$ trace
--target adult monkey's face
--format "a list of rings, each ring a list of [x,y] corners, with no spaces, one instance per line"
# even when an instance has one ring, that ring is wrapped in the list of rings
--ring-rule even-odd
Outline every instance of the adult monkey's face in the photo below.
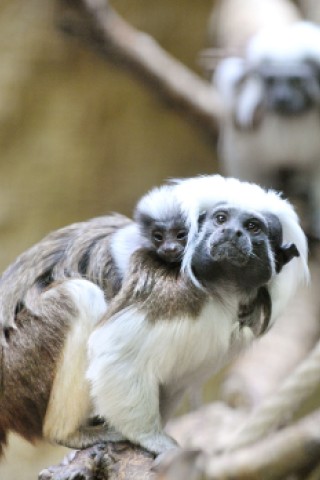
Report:
[[[195,249],[192,261],[192,267],[195,275],[199,281],[205,285],[220,282],[233,285],[241,290],[258,287],[267,283],[275,273],[280,271],[283,265],[299,254],[294,245],[282,245],[282,229],[280,221],[275,215],[258,213],[253,211],[244,210],[225,204],[221,204],[207,212],[202,222],[199,241]]]

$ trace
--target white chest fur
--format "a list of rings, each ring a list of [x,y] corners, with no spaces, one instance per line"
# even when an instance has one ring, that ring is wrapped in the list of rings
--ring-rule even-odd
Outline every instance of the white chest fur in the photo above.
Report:
[[[87,371],[87,377],[91,385],[91,392],[95,413],[105,418],[107,423],[128,439],[158,453],[172,447],[172,440],[167,437],[162,430],[162,424],[166,422],[187,387],[198,382],[221,367],[233,353],[253,338],[252,332],[246,327],[240,330],[236,320],[237,304],[236,298],[227,308],[216,302],[207,302],[198,318],[178,318],[158,320],[153,323],[147,320],[144,314],[133,307],[124,310],[96,330],[89,338],[89,367]]]
[[[228,308],[216,302],[210,301],[204,307],[198,319],[186,318],[163,319],[154,323],[147,321],[143,313],[131,308],[126,309],[109,322],[100,327],[91,335],[89,343],[89,357],[90,365],[87,375],[93,386],[93,393],[105,383],[106,393],[114,382],[130,381],[130,375],[141,377],[147,375],[153,378],[157,384],[169,384],[177,382],[182,385],[202,379],[197,376],[203,376],[213,372],[220,368],[234,351],[249,343],[253,336],[250,329],[244,327],[241,331],[236,320],[236,306],[229,303]],[[112,382],[108,386],[108,379]]]

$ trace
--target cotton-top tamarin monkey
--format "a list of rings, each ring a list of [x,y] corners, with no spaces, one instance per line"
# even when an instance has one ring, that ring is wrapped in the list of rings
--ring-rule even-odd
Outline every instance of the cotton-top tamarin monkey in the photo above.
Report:
[[[164,262],[155,249],[142,246],[129,255],[120,290],[106,306],[102,290],[87,280],[73,279],[51,284],[38,297],[34,286],[25,294],[25,306],[17,314],[16,325],[2,350],[2,394],[0,398],[0,437],[4,441],[7,429],[13,429],[30,439],[42,435],[49,440],[79,448],[101,441],[127,439],[157,454],[174,447],[176,443],[163,432],[163,427],[186,389],[216,371],[237,352],[269,327],[286,305],[299,285],[308,275],[306,241],[291,205],[274,193],[264,191],[260,187],[216,176],[181,181],[171,186],[188,229],[188,238],[180,264]],[[103,424],[93,425],[89,418],[104,418]]]
[[[286,27],[264,30],[254,36],[248,43],[244,57],[227,58],[219,63],[215,73],[214,82],[223,99],[226,109],[225,117],[222,121],[219,148],[224,173],[246,180],[254,181],[266,186],[283,190],[286,196],[310,196],[309,210],[315,213],[306,226],[310,233],[319,237],[320,231],[320,137],[318,133],[320,128],[320,27],[310,23],[301,21]]]

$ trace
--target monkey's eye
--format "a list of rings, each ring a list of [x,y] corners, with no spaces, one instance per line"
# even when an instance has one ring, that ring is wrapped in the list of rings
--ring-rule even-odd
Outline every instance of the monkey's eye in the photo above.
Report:
[[[152,231],[152,236],[153,240],[157,243],[159,243],[163,241],[164,237],[163,233],[160,231],[154,231],[153,233]]]
[[[251,233],[255,234],[259,234],[260,233],[262,229],[261,224],[259,221],[255,220],[250,220],[246,225],[246,229]]]
[[[177,232],[176,238],[179,240],[185,240],[187,237],[187,230],[182,229]]]
[[[215,218],[216,222],[220,225],[225,223],[227,221],[228,217],[226,213],[224,212],[219,212],[215,214]]]

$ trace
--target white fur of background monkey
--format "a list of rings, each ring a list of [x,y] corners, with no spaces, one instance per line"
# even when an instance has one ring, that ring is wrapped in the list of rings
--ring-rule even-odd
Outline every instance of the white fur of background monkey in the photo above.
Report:
[[[210,43],[216,47],[221,48],[227,51],[233,51],[242,52],[251,36],[255,34],[260,30],[271,26],[276,27],[280,27],[288,25],[300,19],[300,13],[294,4],[289,0],[219,0],[214,2],[214,6],[209,19],[209,31]]]
[[[219,152],[224,173],[245,180],[253,181],[276,188],[283,188],[279,182],[279,171],[284,170],[298,172],[298,183],[305,182],[313,192],[312,207],[320,203],[320,196],[318,192],[320,183],[320,113],[320,84],[319,80],[320,62],[320,27],[307,22],[297,22],[290,26],[279,29],[263,30],[251,39],[247,46],[244,58],[237,57],[227,58],[218,64],[214,78],[214,82],[225,104],[225,115],[221,125],[221,136],[219,142]],[[285,191],[287,196],[292,191]]]
[[[217,67],[214,82],[226,105],[226,117],[222,129],[222,137],[220,143],[220,151],[226,173],[253,181],[268,179],[268,175],[275,168],[288,165],[295,165],[303,168],[316,165],[320,150],[320,139],[317,133],[320,126],[319,106],[320,102],[320,93],[314,85],[314,99],[310,109],[293,116],[280,115],[267,106],[265,98],[267,87],[260,73],[261,66],[267,71],[269,66],[274,69],[273,77],[282,74],[294,65],[299,69],[310,59],[315,65],[314,75],[317,75],[316,67],[320,68],[320,28],[305,22],[299,22],[285,29],[262,32],[254,37],[248,45],[245,58],[229,58],[222,61]]]

